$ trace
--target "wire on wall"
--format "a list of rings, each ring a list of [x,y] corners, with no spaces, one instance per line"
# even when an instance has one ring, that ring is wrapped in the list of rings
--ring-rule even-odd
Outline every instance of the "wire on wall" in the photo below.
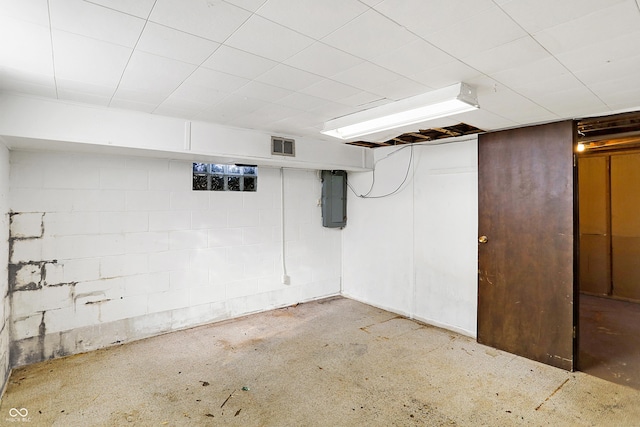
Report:
[[[366,193],[362,194],[358,194],[350,184],[347,178],[347,185],[354,195],[360,198],[371,199],[375,199],[387,197],[395,194],[402,189],[407,180],[413,161],[413,144],[403,147],[391,153],[387,156],[377,161],[374,165],[372,181],[371,185],[369,189]],[[405,174],[403,179],[396,189],[386,194],[382,195],[378,195],[372,196],[370,195],[373,190],[375,185],[376,175],[376,167],[377,163],[388,158],[391,155],[397,153],[401,151],[406,148],[410,148],[410,155]]]
[[[414,147],[424,147],[428,146],[449,144],[453,142],[444,141],[440,142],[414,143],[405,145],[398,149],[389,153],[384,157],[375,162],[373,168],[371,185],[368,191],[359,195],[347,180],[347,185],[354,195],[360,198],[369,199],[375,199],[388,197],[394,195],[402,189],[408,178],[413,161]],[[386,194],[371,196],[371,194],[374,188],[376,180],[376,168],[377,164],[387,159],[393,155],[406,149],[410,149],[410,155],[405,174],[403,179],[396,189]],[[467,141],[469,139],[454,141],[459,142]]]

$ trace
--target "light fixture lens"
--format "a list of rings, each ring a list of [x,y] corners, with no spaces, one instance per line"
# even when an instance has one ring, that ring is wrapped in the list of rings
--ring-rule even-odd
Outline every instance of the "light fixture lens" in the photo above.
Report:
[[[578,145],[577,143],[577,151],[580,152],[584,152],[586,148],[586,147],[583,143],[579,143]]]
[[[349,125],[336,129],[322,132],[322,133],[344,139],[348,139],[400,127],[422,122],[428,120],[435,119],[476,109],[477,107],[456,99],[393,114]]]

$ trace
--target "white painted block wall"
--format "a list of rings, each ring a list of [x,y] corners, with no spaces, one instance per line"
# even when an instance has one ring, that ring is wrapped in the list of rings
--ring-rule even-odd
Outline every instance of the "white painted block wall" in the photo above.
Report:
[[[16,282],[12,302],[12,338],[11,359],[14,367],[56,356],[86,351],[151,335],[340,293],[341,263],[341,231],[322,228],[318,202],[322,185],[315,171],[285,170],[285,213],[286,261],[292,285],[281,284],[280,169],[259,167],[258,191],[254,193],[214,192],[195,192],[191,190],[191,162],[185,161],[92,154],[12,151],[10,189],[12,255],[10,261],[10,281]]]
[[[349,223],[343,233],[343,293],[355,299],[474,337],[476,337],[477,286],[477,138],[441,145],[413,147],[413,160],[408,179],[401,191],[392,196],[378,199],[363,199],[356,197],[350,192],[348,202]],[[411,154],[411,148],[395,148],[375,149],[377,165],[373,195],[382,195],[392,191],[402,182]],[[353,187],[360,193],[370,189],[372,173],[351,173],[348,178]]]
[[[10,301],[8,289],[8,277],[7,264],[9,256],[9,245],[7,244],[9,237],[9,221],[8,217],[9,207],[9,183],[10,157],[9,152],[5,145],[0,140],[0,295],[2,295],[2,301],[0,301],[0,393],[3,389],[10,371],[9,361],[10,337]]]

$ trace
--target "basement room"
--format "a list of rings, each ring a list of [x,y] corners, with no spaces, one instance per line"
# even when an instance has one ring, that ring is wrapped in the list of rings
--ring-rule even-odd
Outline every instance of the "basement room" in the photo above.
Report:
[[[0,423],[29,423],[36,426],[205,425],[269,426],[590,425],[640,425],[640,100],[640,0],[322,0],[0,0],[0,310]]]

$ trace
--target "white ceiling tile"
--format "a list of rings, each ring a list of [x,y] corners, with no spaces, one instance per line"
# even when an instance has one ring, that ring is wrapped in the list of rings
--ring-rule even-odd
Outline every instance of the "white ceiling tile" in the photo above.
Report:
[[[486,51],[476,52],[466,57],[462,58],[462,61],[474,68],[486,74],[491,74],[500,71],[518,67],[550,57],[550,54],[543,48],[530,36],[526,36],[521,38]]]
[[[3,91],[18,93],[24,93],[38,96],[56,98],[57,96],[56,87],[53,75],[47,75],[38,73],[28,72],[21,70],[0,66],[0,92]]]
[[[222,45],[201,65],[204,67],[250,79],[253,79],[274,67],[278,64],[277,62],[227,46]]]
[[[56,83],[59,91],[72,92],[79,94],[84,92],[88,95],[99,98],[104,98],[111,99],[115,89],[113,86],[105,86],[65,79],[58,77]]]
[[[588,85],[595,84],[602,82],[616,80],[625,80],[632,76],[637,76],[640,69],[640,55],[636,55],[628,58],[621,59],[578,71],[575,74],[581,81]],[[637,79],[635,81],[635,86],[638,86]]]
[[[323,105],[328,103],[330,101],[316,97],[298,92],[296,92],[289,95],[274,102],[276,104],[302,111],[310,111]]]
[[[324,79],[317,75],[282,64],[280,64],[258,77],[256,80],[265,83],[291,90],[300,90]]]
[[[55,89],[55,81],[52,73],[50,74],[34,72],[27,72],[21,69],[17,69],[0,65],[0,75],[3,77],[0,80],[0,85],[6,87],[10,87],[10,84],[6,84],[9,79],[16,83],[21,82],[27,84],[31,83],[43,86],[50,86]]]
[[[307,94],[331,101],[337,101],[356,94],[361,91],[354,87],[328,79],[323,80],[301,90],[301,92]]]
[[[364,59],[371,59],[380,55],[380,52],[389,51],[398,48],[416,40],[416,37],[404,28],[373,10],[369,10],[326,37],[322,41],[330,45]]]
[[[210,104],[201,103],[183,98],[178,96],[174,93],[169,97],[152,112],[155,114],[184,118],[192,118],[210,106]]]
[[[466,19],[460,20],[446,29],[429,35],[429,42],[458,58],[462,58],[478,52],[485,51],[526,36],[526,32],[498,7],[493,7]]]
[[[393,72],[378,66],[369,62],[364,62],[332,77],[332,79],[345,84],[365,90],[367,90],[398,80],[401,76]]]
[[[578,87],[573,87],[556,91],[541,92],[539,91],[530,95],[530,99],[540,105],[562,118],[573,118],[594,112],[606,110],[607,106],[595,94],[583,86]]]
[[[226,123],[235,118],[241,115],[248,114],[268,104],[267,102],[241,96],[231,95],[213,106],[208,108],[197,115],[196,119],[209,120],[216,122]]]
[[[97,4],[112,9],[129,14],[145,19],[147,19],[155,3],[155,0],[137,0],[133,1],[129,0],[86,0],[87,2]]]
[[[640,67],[640,0],[405,0],[301,0],[294,2],[283,0],[0,0],[0,90],[184,118],[253,127],[268,132],[323,139],[317,132],[326,120],[462,81],[476,86],[481,109],[449,119],[491,129],[639,107],[640,85],[636,72]],[[49,31],[49,5],[53,29]]]
[[[322,105],[311,110],[310,113],[317,117],[319,121],[323,122],[329,120],[349,114],[354,112],[355,110],[352,106],[348,106],[343,104],[329,101],[329,103]]]
[[[619,37],[603,39],[595,43],[583,46],[561,54],[556,55],[557,59],[571,71],[576,72],[586,69],[602,66],[620,60],[640,54],[640,31]]]
[[[254,12],[260,8],[268,0],[224,0],[226,2],[242,8],[249,11]]]
[[[19,19],[19,20],[49,27],[49,21],[48,0],[31,0],[27,1],[5,0],[0,0],[0,17]]]
[[[480,109],[487,111],[517,123],[528,123],[530,119],[532,124],[543,121],[558,119],[557,115],[532,101],[487,77],[482,76],[471,80],[468,83],[476,88]]]
[[[269,0],[256,12],[263,17],[315,39],[321,39],[369,9],[357,0],[298,0],[294,1],[286,0]]]
[[[51,20],[52,28],[124,46],[133,48],[138,40],[146,21],[139,18],[80,0],[50,0]]]
[[[431,68],[425,69],[410,76],[410,78],[427,86],[433,88],[440,88],[459,82],[464,82],[477,77],[482,74],[482,73],[467,65],[456,60],[456,61],[451,62]]]
[[[221,44],[180,31],[150,22],[145,27],[136,48],[141,51],[185,62],[192,64],[199,65],[209,57]]]
[[[584,89],[584,84],[573,75],[567,71],[565,73],[548,78],[541,77],[535,80],[531,80],[527,83],[512,89],[516,92],[530,99],[568,90]]]
[[[200,67],[192,73],[185,82],[190,84],[227,92],[231,92],[247,84],[250,80],[240,77],[218,71]]]
[[[363,62],[364,60],[320,42],[317,42],[285,61],[285,63],[296,68],[307,71],[326,77],[330,77],[336,74]]]
[[[270,131],[270,126],[269,126],[272,121],[266,119],[266,118],[262,113],[253,112],[236,116],[235,118],[227,122],[229,126],[248,129],[259,129],[265,131]]]
[[[55,57],[55,68],[56,76],[63,79],[89,83],[101,86],[107,86],[115,89],[123,73],[131,54],[131,49],[121,46],[81,36],[60,31],[53,31],[53,42]]]
[[[149,106],[151,111],[165,100],[168,95],[167,93],[160,93],[147,90],[140,90],[132,88],[119,87],[112,97],[112,101],[117,100],[120,106],[125,102],[130,102],[133,104],[143,104]],[[111,105],[117,107],[119,105]]]
[[[499,129],[516,126],[518,123],[490,112],[481,108],[480,109],[456,115],[455,117],[459,122],[466,123],[484,130],[490,130]]]
[[[421,70],[452,62],[456,59],[440,49],[421,39],[417,39],[409,44],[387,51],[371,60],[371,62],[405,76],[411,75]]]
[[[225,41],[225,44],[275,61],[281,62],[294,55],[312,44],[314,40],[287,28],[258,16],[254,15],[239,29]]]
[[[234,95],[248,97],[267,102],[274,102],[287,96],[292,94],[293,91],[267,84],[256,81],[253,81],[234,92]]]
[[[23,21],[0,15],[0,59],[0,65],[27,72],[42,74],[53,75],[52,53],[49,28],[43,26]]]
[[[340,103],[353,107],[352,112],[358,111],[370,108],[392,102],[392,100],[388,99],[377,94],[372,93],[363,91],[356,94],[340,100]]]
[[[607,99],[612,96],[616,98],[623,94],[635,95],[640,88],[637,84],[637,77],[634,75],[630,75],[619,79],[606,80],[594,83],[588,86],[592,90],[603,99]],[[637,101],[640,97],[636,97],[636,103],[639,101]]]
[[[519,23],[522,27],[530,33],[534,33],[544,29],[549,28],[568,21],[574,20],[583,16],[599,10],[628,0],[538,0],[534,1],[524,0],[514,0],[512,1],[502,2],[501,6],[503,10]]]
[[[133,53],[120,83],[119,88],[150,94],[154,94],[153,100],[162,100],[172,92],[190,75],[195,71],[196,67],[193,65],[158,56],[136,51]]]
[[[637,78],[634,77],[620,81],[596,83],[591,87],[596,93],[607,105],[612,110],[619,110],[623,109],[638,110],[638,99],[640,99],[640,87],[636,84]]]
[[[417,95],[430,91],[431,88],[406,78],[400,78],[400,79],[372,88],[371,92],[392,100],[398,100]]]
[[[200,85],[194,84],[188,80],[180,85],[168,98],[163,101],[162,105],[172,100],[174,107],[177,102],[203,104],[201,105],[210,106],[220,101],[229,95],[229,92]]]
[[[152,21],[221,43],[249,18],[250,12],[220,0],[157,0],[150,17]]]
[[[537,41],[553,54],[558,54],[574,50],[586,45],[597,43],[603,40],[619,37],[640,31],[640,13],[635,3],[627,1],[601,10],[597,13],[592,13],[573,20],[541,31],[533,34]]]
[[[614,112],[623,112],[638,111],[638,105],[636,101],[640,96],[640,90],[636,90],[634,94],[634,100],[629,101],[625,101],[624,99],[619,102],[616,100],[608,100],[607,104],[609,108],[608,112],[609,111]],[[602,112],[597,115],[603,115],[606,112]]]
[[[556,58],[550,57],[541,60],[506,70],[494,73],[489,76],[500,83],[513,89],[526,86],[533,82],[541,80],[552,79],[567,73],[567,70]]]
[[[58,98],[60,99],[94,105],[108,106],[111,100],[111,95],[103,96],[91,93],[90,91],[84,88],[80,91],[76,91],[70,90],[58,85]]]
[[[152,113],[156,107],[156,103],[149,103],[133,101],[132,100],[115,97],[111,101],[109,106],[113,108],[126,109],[126,110],[137,111],[147,113]]]
[[[320,132],[323,126],[323,122],[318,120],[314,115],[303,113],[293,117],[289,117],[275,122],[271,125],[275,133],[296,136],[309,135],[315,137],[321,135]]]
[[[302,112],[285,106],[274,104],[269,104],[260,108],[245,116],[233,120],[229,123],[232,125],[244,127],[259,128],[263,125],[275,122],[302,114]]]
[[[376,5],[375,9],[417,34],[426,37],[431,34],[458,25],[462,20],[474,16],[487,9],[495,7],[494,3],[490,0],[432,0],[428,1],[420,0],[386,0]]]

